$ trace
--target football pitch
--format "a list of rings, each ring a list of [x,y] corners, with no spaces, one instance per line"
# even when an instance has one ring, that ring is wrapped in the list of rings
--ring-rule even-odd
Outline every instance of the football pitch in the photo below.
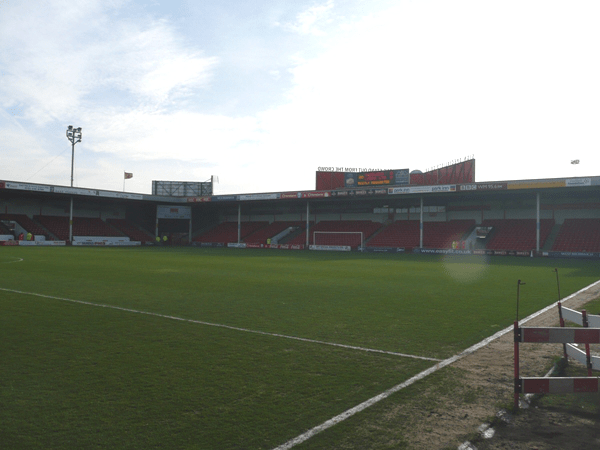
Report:
[[[555,269],[559,269],[561,295],[565,297],[600,279],[600,262],[594,261],[499,257],[441,256],[188,248],[72,248],[0,247],[0,442],[4,448],[141,448],[274,449],[334,417],[374,397],[512,324],[515,319],[517,279],[522,281],[519,317],[524,317],[558,300]],[[418,402],[424,388],[460,383],[448,366],[298,445],[293,448],[412,448],[404,433],[410,422],[385,425],[386,409],[401,407],[404,402]]]

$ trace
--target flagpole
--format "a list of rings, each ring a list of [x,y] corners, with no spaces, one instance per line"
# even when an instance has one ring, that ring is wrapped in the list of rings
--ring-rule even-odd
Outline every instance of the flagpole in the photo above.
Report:
[[[125,171],[124,170],[123,181],[123,192],[125,192],[125,181],[133,177],[133,173],[129,173]]]

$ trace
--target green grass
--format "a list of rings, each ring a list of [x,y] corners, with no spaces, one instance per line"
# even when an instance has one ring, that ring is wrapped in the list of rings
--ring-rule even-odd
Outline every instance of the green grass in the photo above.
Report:
[[[34,296],[0,291],[0,441],[8,448],[143,448],[270,449],[432,366],[432,362],[350,350]],[[557,299],[554,267],[559,267],[563,297],[597,280],[600,263],[587,261],[510,258],[445,257],[247,250],[146,248],[129,249],[41,248],[4,248],[0,248],[0,288],[17,290],[305,338],[439,358],[448,357],[511,324],[515,316],[517,279],[528,283],[521,288],[521,318],[553,302]],[[341,424],[321,434],[305,448],[332,448],[347,437],[352,428]],[[398,447],[407,445],[400,429],[397,436],[384,438]],[[385,414],[386,400],[363,415]],[[414,396],[418,387],[394,394],[396,400]],[[361,436],[367,442],[377,442],[377,431]],[[424,383],[445,379],[443,374]]]

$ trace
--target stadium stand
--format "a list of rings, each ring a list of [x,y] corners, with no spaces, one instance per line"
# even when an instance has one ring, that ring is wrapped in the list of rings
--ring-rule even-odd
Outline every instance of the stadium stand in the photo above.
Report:
[[[492,234],[486,246],[487,249],[494,250],[515,250],[528,251],[536,248],[536,219],[487,219],[483,221],[482,226],[493,227]],[[540,249],[544,245],[555,223],[554,219],[540,219]]]
[[[322,221],[311,227],[309,235],[309,243],[313,245],[314,231],[335,232],[342,232],[346,233],[351,232],[362,232],[364,242],[382,227],[382,223],[366,220],[342,220],[338,221]],[[360,246],[360,235],[356,234],[348,235],[319,235],[318,245],[349,245],[352,247],[356,247]],[[306,236],[303,233],[287,243],[291,244],[304,244],[306,241]]]
[[[0,223],[0,234],[5,235],[12,235],[12,233],[1,221]]]
[[[106,223],[99,218],[91,218],[73,217],[73,236],[87,236],[110,237],[122,237],[123,234]],[[34,216],[34,219],[56,236],[60,240],[69,240],[69,218],[65,216]]]
[[[0,214],[0,220],[4,220],[13,221],[17,223],[28,232],[32,233],[32,235],[44,236],[49,239],[48,231],[43,228],[37,223],[26,215],[24,214]]]
[[[244,242],[249,243],[262,244],[266,244],[268,239],[272,238],[282,232],[288,228],[292,227],[301,229],[305,229],[306,225],[306,222],[298,221],[276,221],[261,229],[256,231],[244,238]]]
[[[402,247],[409,248],[418,247],[420,242],[419,221],[410,221],[396,221],[385,228],[370,240],[368,241],[367,245],[374,247]]]
[[[63,240],[67,241],[69,238],[69,218],[65,216],[66,217],[54,216],[34,216],[34,219],[56,236],[59,240]]]
[[[426,248],[451,248],[453,241],[459,241],[463,239],[468,232],[472,230],[475,225],[475,219],[471,220],[453,220],[446,222],[424,222],[423,227],[423,246]]]
[[[224,222],[200,235],[193,238],[193,241],[198,242],[210,242],[233,243],[238,241],[238,226],[237,222]],[[242,240],[247,236],[257,231],[262,228],[266,227],[270,224],[265,221],[258,222],[241,222],[241,231],[240,235]]]
[[[78,217],[73,219],[73,236],[91,236],[114,237],[123,237],[123,233],[109,225],[99,218],[86,218]]]
[[[125,219],[107,219],[107,224],[108,224],[114,227],[133,241],[145,242],[149,242],[154,241],[154,236],[147,232],[139,228],[130,222]]]
[[[600,219],[565,219],[561,227],[552,247],[552,251],[587,252],[600,252]]]

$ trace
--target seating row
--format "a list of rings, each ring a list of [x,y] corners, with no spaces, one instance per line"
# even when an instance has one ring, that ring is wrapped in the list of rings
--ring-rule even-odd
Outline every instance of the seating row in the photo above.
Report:
[[[360,236],[356,234],[342,234],[350,232],[362,232],[365,245],[376,247],[418,247],[420,243],[419,221],[397,221],[385,226],[378,222],[360,220],[341,221],[323,221],[311,225],[309,235],[309,244],[317,235],[317,243],[323,245],[360,245]],[[482,226],[493,227],[493,232],[485,248],[497,250],[530,250],[536,248],[536,219],[490,219],[483,222]],[[600,251],[600,219],[566,219],[563,224],[552,249],[558,251]],[[427,248],[451,248],[453,241],[464,240],[477,224],[474,220],[453,220],[446,222],[423,222],[423,245]],[[270,223],[264,222],[241,222],[241,237],[243,242],[264,243],[287,227],[295,226],[304,231],[306,226],[305,222],[281,222]],[[237,242],[237,222],[226,222],[193,239],[202,242]],[[544,246],[555,224],[554,219],[541,219],[540,224],[540,247]],[[305,244],[306,234],[301,232],[283,243],[296,244]],[[323,234],[314,232],[337,232],[341,234]]]
[[[118,237],[126,236],[135,241],[150,241],[154,238],[149,234],[141,230],[133,224],[124,219],[109,219],[105,222],[99,218],[93,218],[73,217],[73,236],[95,236]],[[51,240],[53,235],[59,240],[63,240],[67,241],[69,238],[69,218],[65,216],[54,216],[36,215],[31,218],[25,214],[0,214],[0,220],[14,221],[27,231],[35,235],[42,235]]]

